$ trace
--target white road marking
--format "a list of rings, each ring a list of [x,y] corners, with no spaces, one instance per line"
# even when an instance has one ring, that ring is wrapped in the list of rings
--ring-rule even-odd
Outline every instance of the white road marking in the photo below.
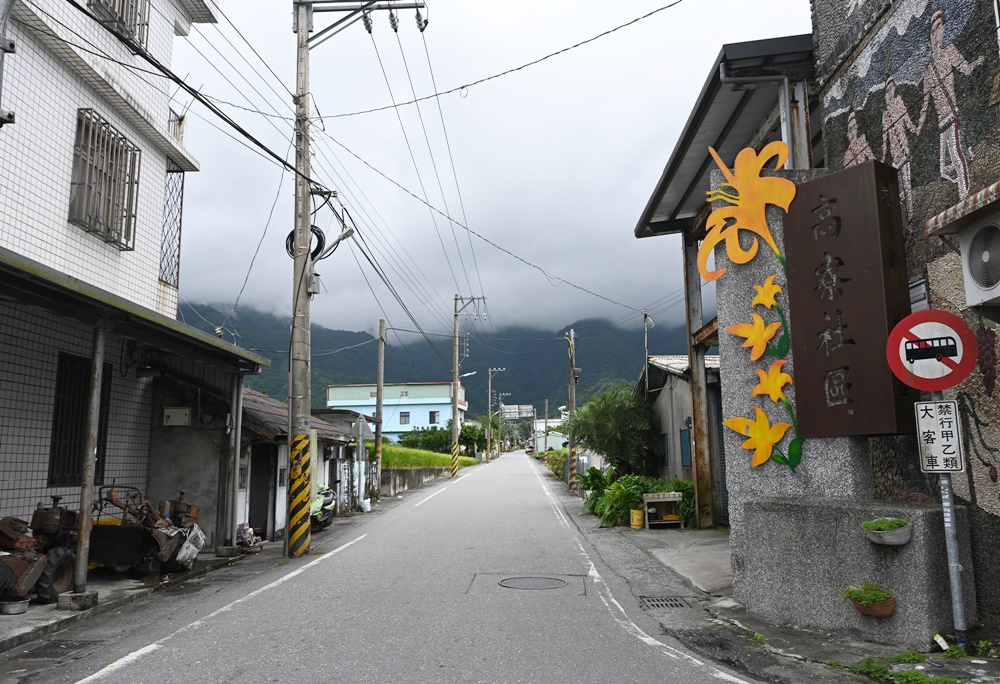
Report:
[[[685,660],[694,666],[707,668],[712,677],[736,684],[752,684],[747,681],[724,672],[692,656],[666,644],[647,634],[635,623],[630,619],[622,606],[613,596],[607,584],[588,555],[578,535],[574,534],[573,539],[589,568],[588,574],[598,590],[598,594],[605,605],[613,621],[627,633],[649,646],[656,648],[664,655],[677,660]],[[535,474],[559,521],[569,528],[569,522],[551,491],[549,484],[539,475],[538,470],[534,469]]]
[[[448,488],[448,486],[444,486],[436,492],[426,497],[414,505],[414,508],[418,507],[439,494],[440,494]]]
[[[169,640],[189,630],[195,630],[205,625],[208,620],[218,615],[231,610],[239,604],[268,591],[301,574],[309,568],[320,563],[330,557],[364,539],[367,533],[329,552],[272,582],[220,608],[201,619],[195,621],[181,628],[153,643],[135,651],[114,662],[109,664],[97,672],[77,682],[77,684],[83,684],[96,681],[111,673],[135,662],[145,656],[158,650]]]

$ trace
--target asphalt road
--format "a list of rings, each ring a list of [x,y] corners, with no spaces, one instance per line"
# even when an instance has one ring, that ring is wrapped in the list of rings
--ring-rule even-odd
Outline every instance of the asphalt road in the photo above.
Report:
[[[374,514],[354,517],[316,536],[311,555],[286,562],[274,554],[264,554],[83,622],[49,639],[86,644],[79,651],[46,661],[5,661],[3,682],[41,683],[86,682],[118,683],[269,682],[670,682],[748,682],[747,676],[726,671],[689,651],[658,629],[657,620],[637,608],[627,578],[608,567],[587,536],[570,521],[560,501],[565,486],[544,474],[540,465],[519,451],[379,506]]]

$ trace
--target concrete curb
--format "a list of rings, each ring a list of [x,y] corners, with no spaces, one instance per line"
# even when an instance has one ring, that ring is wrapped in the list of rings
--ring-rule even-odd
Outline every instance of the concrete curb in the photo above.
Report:
[[[200,566],[184,573],[171,576],[156,585],[143,589],[135,590],[127,595],[100,602],[94,607],[80,611],[58,611],[65,614],[48,623],[36,626],[24,632],[0,639],[0,653],[2,653],[45,636],[64,629],[71,625],[138,600],[161,590],[202,576],[222,567],[230,565],[243,556],[235,558],[219,558],[199,562]]]

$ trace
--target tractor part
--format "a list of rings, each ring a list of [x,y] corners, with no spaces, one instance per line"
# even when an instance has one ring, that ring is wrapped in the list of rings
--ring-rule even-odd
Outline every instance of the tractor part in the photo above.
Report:
[[[48,559],[43,568],[34,588],[38,602],[47,604],[57,602],[58,595],[72,589],[74,585],[75,561],[75,553],[64,547],[58,546],[51,549],[47,554]]]
[[[15,517],[9,516],[0,519],[0,549],[11,551],[25,551],[37,549],[39,545],[39,541],[27,534],[29,528],[27,522]]]
[[[12,555],[0,556],[0,564],[4,565],[10,574],[6,572],[2,573],[6,579],[4,583],[10,585],[2,594],[6,598],[22,599],[29,595],[36,586],[47,565],[48,560],[46,555],[42,554],[27,553],[22,555]]]

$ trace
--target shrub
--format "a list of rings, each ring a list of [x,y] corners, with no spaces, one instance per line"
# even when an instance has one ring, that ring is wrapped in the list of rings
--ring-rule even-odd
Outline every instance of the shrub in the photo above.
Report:
[[[893,518],[884,517],[865,521],[862,524],[863,529],[870,531],[889,531],[902,528],[910,524],[909,519]]]
[[[867,606],[888,601],[892,596],[890,593],[870,582],[865,582],[859,587],[850,587],[843,590],[842,594],[844,597]]]
[[[694,485],[693,481],[676,479],[668,481],[661,478],[654,478],[638,475],[628,474],[622,476],[615,482],[607,487],[592,507],[593,512],[600,517],[599,527],[613,526],[624,520],[628,520],[630,509],[645,509],[643,494],[673,491],[681,492],[683,497],[680,506],[680,514],[683,521],[694,514]]]
[[[581,513],[593,513],[597,502],[607,489],[614,482],[615,471],[613,467],[609,467],[606,473],[596,467],[591,466],[585,474],[578,476],[578,488],[582,491],[591,491],[589,498],[584,503]]]
[[[567,454],[567,450],[559,450],[546,452],[545,461],[547,467],[557,478],[562,478],[564,471]]]

